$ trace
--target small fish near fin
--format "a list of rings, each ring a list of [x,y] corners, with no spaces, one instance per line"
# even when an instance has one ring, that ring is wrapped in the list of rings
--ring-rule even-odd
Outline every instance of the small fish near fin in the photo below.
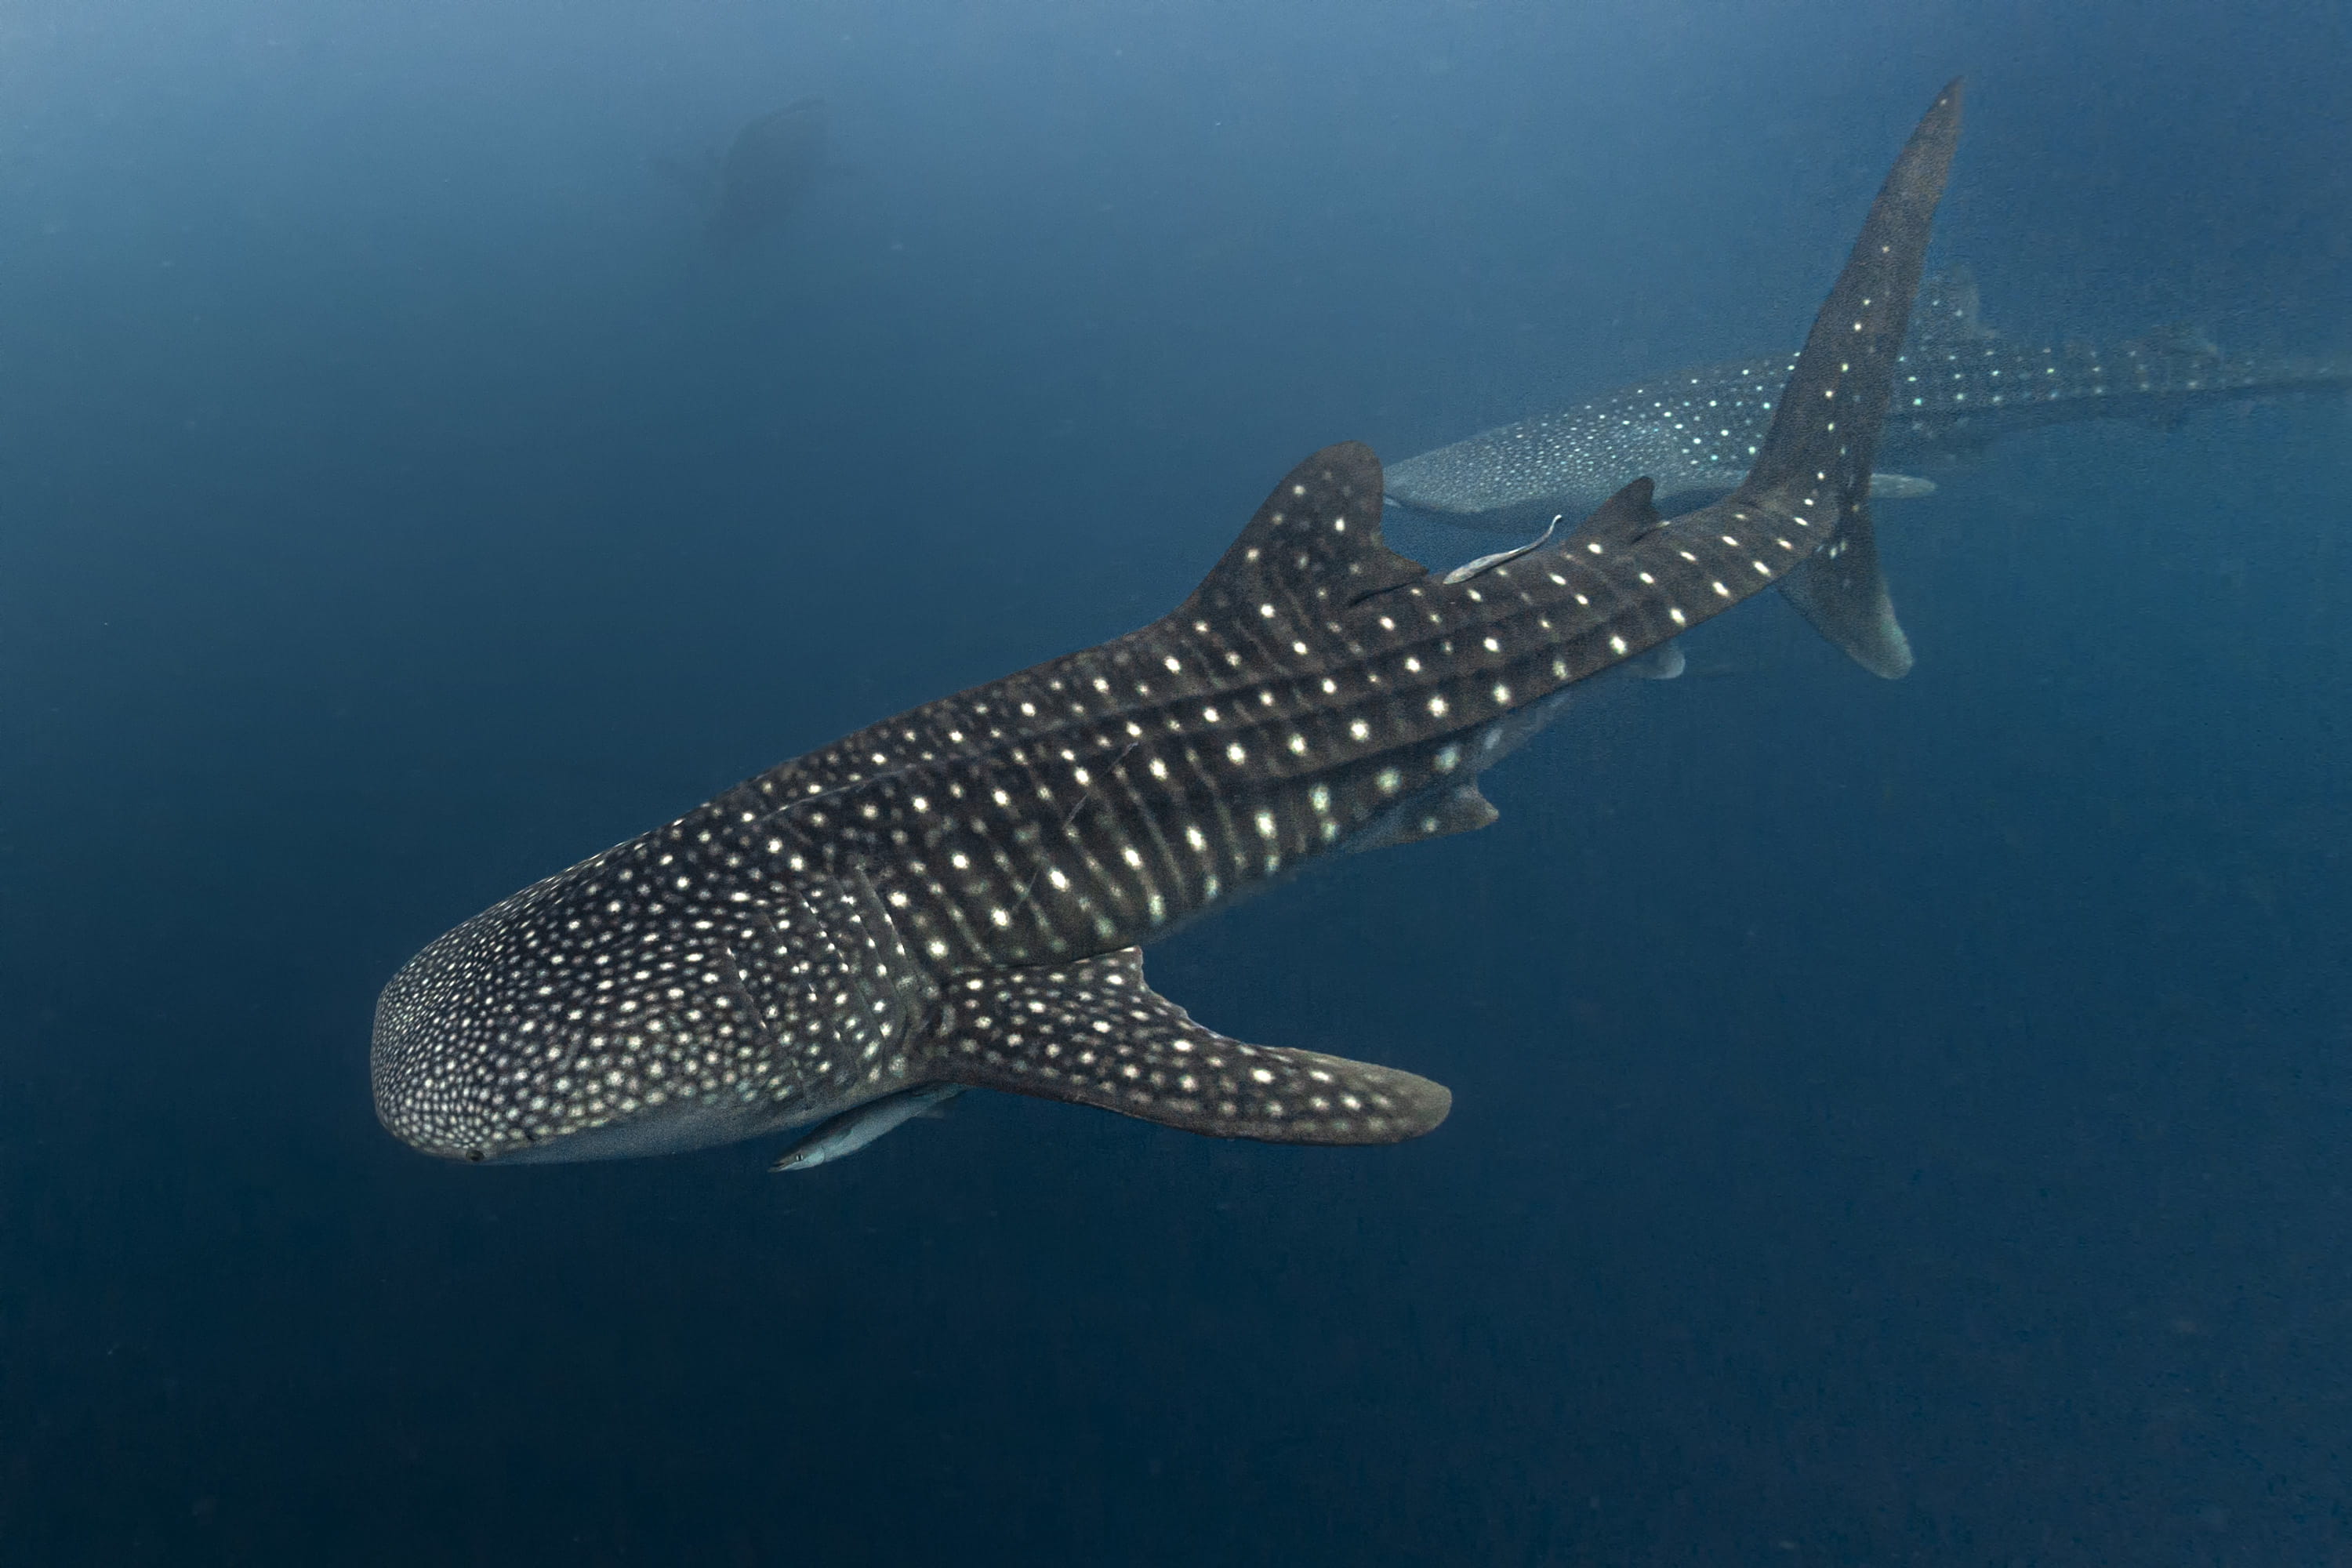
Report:
[[[1529,542],[1476,558],[1446,573],[1441,580],[1444,585],[1454,585],[1467,581],[1537,550],[1549,542],[1563,518],[1556,513],[1542,534]]]
[[[1393,1143],[1425,1133],[1445,1119],[1451,1092],[1436,1083],[1400,1070],[1304,1050],[1246,1045],[1202,1026],[1143,981],[1140,949],[1129,948],[1076,963],[969,974],[950,984],[918,1069],[938,1080],[1101,1108],[1190,1132],[1281,1143],[1349,1145]]]
[[[847,1157],[912,1120],[937,1113],[939,1108],[965,1091],[961,1084],[937,1082],[887,1095],[832,1117],[807,1132],[771,1164],[772,1173],[806,1170]]]

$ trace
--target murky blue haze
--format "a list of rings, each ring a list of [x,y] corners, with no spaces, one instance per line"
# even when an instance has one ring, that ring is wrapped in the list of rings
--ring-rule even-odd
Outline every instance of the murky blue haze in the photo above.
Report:
[[[1692,637],[1693,679],[1610,689],[1489,780],[1503,820],[1477,836],[1354,858],[1156,947],[1154,984],[1222,1029],[1412,1068],[1454,1088],[1453,1118],[1417,1144],[1344,1152],[1220,1144],[1089,1111],[980,1094],[835,1167],[770,1178],[767,1144],[638,1163],[479,1170],[421,1158],[375,1125],[365,1066],[375,991],[427,939],[510,890],[867,720],[1139,625],[1180,599],[1291,462],[1348,437],[1397,458],[1644,374],[1796,342],[1908,124],[1947,75],[1970,73],[1970,116],[1936,254],[1974,265],[1993,324],[2048,342],[2193,319],[2233,350],[2352,348],[2352,23],[2307,4],[882,4],[18,0],[0,11],[0,1559],[11,1563],[2307,1563],[2352,1562],[2352,421],[2325,398],[2012,440],[1881,522],[1918,670],[1876,682],[1764,600]],[[769,242],[715,258],[657,161],[698,157],[753,115],[808,94],[829,100],[835,168]],[[1442,565],[1496,546],[1423,521],[1396,542]]]

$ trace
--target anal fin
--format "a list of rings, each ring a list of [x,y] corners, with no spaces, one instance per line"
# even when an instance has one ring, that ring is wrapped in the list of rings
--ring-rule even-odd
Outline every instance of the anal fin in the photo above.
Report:
[[[969,974],[950,983],[926,1047],[925,1077],[1099,1108],[1203,1135],[1288,1143],[1338,1145],[1392,1143],[1427,1132],[1445,1118],[1452,1096],[1442,1085],[1397,1069],[1303,1050],[1247,1045],[1206,1028],[1144,984],[1139,949],[1131,948],[1072,963]]]

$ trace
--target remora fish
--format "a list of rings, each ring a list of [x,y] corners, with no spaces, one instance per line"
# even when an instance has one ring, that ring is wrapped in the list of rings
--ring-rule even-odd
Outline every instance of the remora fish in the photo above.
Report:
[[[1728,500],[1667,524],[1639,480],[1557,543],[1449,584],[1381,542],[1380,465],[1360,444],[1328,447],[1291,471],[1186,603],[1143,630],[902,714],[747,782],[685,816],[526,889],[434,942],[394,976],[378,1002],[371,1066],[376,1110],[388,1130],[425,1152],[467,1160],[588,1158],[688,1149],[774,1131],[950,1084],[1096,1106],[1202,1134],[1318,1145],[1388,1143],[1426,1132],[1448,1113],[1450,1092],[1412,1073],[1305,1050],[1244,1044],[1206,1028],[1145,984],[1138,946],[1324,855],[1475,829],[1496,818],[1475,776],[1554,714],[1569,689],[1773,584],[1807,584],[1816,624],[1872,668],[1885,668],[1890,619],[1865,500],[1870,460],[1959,122],[1958,84],[1937,98],[1880,191],[1746,480]],[[885,1107],[836,1126],[843,1147],[895,1119]]]
[[[773,1172],[810,1169],[845,1158],[909,1121],[932,1112],[965,1090],[960,1084],[935,1083],[868,1101],[834,1116],[801,1138],[770,1166]]]
[[[1898,463],[1971,452],[2000,437],[2054,425],[2115,417],[2168,426],[2201,405],[2352,387],[2352,359],[2280,360],[2225,355],[2208,340],[2179,329],[2158,331],[2107,353],[2088,345],[2030,348],[2009,344],[1980,324],[1976,287],[1963,270],[1931,277],[1922,286],[1881,445],[1881,458]],[[1402,461],[1386,470],[1389,499],[1462,524],[1513,531],[1547,511],[1589,510],[1633,474],[1651,475],[1659,499],[1723,493],[1759,452],[1782,379],[1794,368],[1787,359],[1757,359],[1695,368],[1611,393],[1562,411],[1503,426]],[[1881,498],[1924,493],[1934,486],[1908,476],[1880,474],[1874,493]]]

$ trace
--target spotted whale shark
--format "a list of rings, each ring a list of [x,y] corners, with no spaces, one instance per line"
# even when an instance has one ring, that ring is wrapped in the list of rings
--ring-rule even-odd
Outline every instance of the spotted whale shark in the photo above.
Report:
[[[2117,418],[2168,426],[2202,405],[2352,388],[2352,359],[2230,355],[2193,330],[2163,328],[2106,350],[2084,342],[2038,347],[2013,343],[1983,324],[1973,278],[1958,268],[1924,279],[1903,353],[1880,454],[1902,465],[1976,453],[1996,438],[2057,425]],[[1636,473],[1653,477],[1660,500],[1721,494],[1736,484],[1758,453],[1792,361],[1783,355],[1696,367],[1618,389],[1568,408],[1493,428],[1391,465],[1385,475],[1389,500],[1474,528],[1517,531],[1555,511],[1582,512]],[[1877,475],[1874,493],[1882,499],[1926,493],[1933,483],[1896,471]]]
[[[1382,1144],[1426,1133],[1448,1114],[1450,1091],[1418,1074],[1329,1054],[1238,1041],[1201,1024],[1146,984],[1139,946],[1328,856],[1479,829],[1496,818],[1477,777],[1556,713],[1573,689],[1769,587],[1803,584],[1817,625],[1867,665],[1884,668],[1891,618],[1873,543],[1868,475],[1960,119],[1958,83],[1939,94],[1900,153],[1809,337],[1744,481],[1724,501],[1667,522],[1646,479],[1628,485],[1559,541],[1439,577],[1382,542],[1381,464],[1361,444],[1327,447],[1289,472],[1184,604],[1140,630],[898,715],[747,781],[679,818],[527,889],[434,941],[391,979],[376,1007],[371,1070],[376,1112],[390,1131],[425,1152],[478,1162],[583,1159],[683,1150],[814,1126],[780,1166],[808,1167],[852,1152],[958,1090],[983,1088],[1104,1109],[1200,1134],[1298,1144]]]

